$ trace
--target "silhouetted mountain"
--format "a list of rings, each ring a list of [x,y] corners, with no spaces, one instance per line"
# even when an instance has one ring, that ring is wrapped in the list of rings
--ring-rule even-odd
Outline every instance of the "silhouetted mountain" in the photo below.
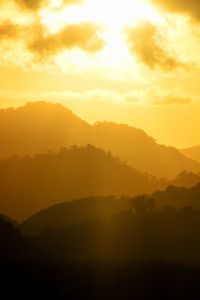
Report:
[[[13,221],[9,221],[11,220],[7,217],[5,216],[0,216],[0,264],[3,260],[4,262],[6,261],[11,262],[9,261],[15,260],[22,259],[23,254],[23,250],[25,250],[23,239],[20,229],[15,226],[17,224]]]
[[[200,165],[196,162],[187,158],[175,148],[157,144],[154,140],[141,130],[125,125],[105,122],[96,124],[92,126],[83,121],[77,117],[69,110],[58,104],[53,104],[42,102],[37,103],[30,103],[23,107],[16,109],[12,109],[0,110],[0,118],[1,122],[0,129],[0,139],[1,143],[0,158],[5,158],[14,154],[22,155],[31,154],[73,145],[87,145],[88,143],[112,152],[133,167],[143,172],[147,172],[162,177],[173,177],[185,170],[197,173],[200,169]]]
[[[184,149],[179,150],[187,157],[197,161],[200,162],[200,146],[195,146],[190,148]]]
[[[138,203],[136,198],[131,200],[132,208],[126,211],[121,211],[113,216],[110,220],[88,220],[84,222],[71,224],[54,230],[47,230],[40,234],[30,237],[23,237],[18,229],[14,228],[12,224],[0,219],[0,233],[1,247],[0,264],[8,259],[12,259],[19,260],[19,253],[21,261],[25,260],[29,260],[37,262],[72,262],[76,263],[87,262],[92,264],[109,261],[116,263],[121,262],[134,263],[164,261],[170,263],[200,263],[200,210],[192,208],[184,207],[182,209],[166,210],[166,208],[160,209],[156,209],[145,196],[139,200],[145,204],[147,209],[142,210],[135,209]]]
[[[96,220],[79,223],[70,224],[67,226],[53,230],[48,230],[36,236],[28,237],[29,245],[38,261],[76,262],[87,262],[94,263],[110,261],[111,262],[139,262],[157,262],[164,261],[170,263],[200,263],[200,210],[189,208],[175,209],[170,211],[165,209],[150,209],[149,202],[145,201],[149,209],[143,210],[135,210],[134,200],[133,205],[133,209],[128,211],[122,211],[115,215],[109,220]]]
[[[5,215],[0,214],[0,218],[1,220],[7,222],[5,223],[10,223],[11,224],[15,227],[18,228],[20,225],[14,220]]]
[[[153,199],[155,199],[156,206],[162,206],[177,208],[191,207],[200,209],[200,183],[195,186],[190,188],[182,187],[169,186],[165,191],[161,191],[155,192],[152,196]]]
[[[198,174],[191,173],[191,172],[184,171],[179,174],[173,179],[169,181],[168,180],[168,185],[170,185],[178,187],[188,187],[186,188],[192,187],[200,183],[200,173]]]
[[[33,235],[41,233],[45,231],[58,229],[59,228],[64,227],[70,224],[84,222],[87,220],[104,219],[108,219],[122,210],[126,210],[130,209],[132,196],[117,198],[113,196],[108,197],[93,197],[75,200],[67,203],[60,203],[38,212],[30,217],[22,223],[22,229],[25,235]],[[159,205],[162,205],[162,200],[159,201],[160,194],[167,198],[169,201],[163,201],[163,205],[169,205],[173,206],[173,201],[175,201],[177,207],[191,206],[200,207],[200,200],[197,206],[196,204],[199,195],[193,194],[193,190],[184,189],[188,195],[187,200],[182,203],[182,194],[179,192],[183,189],[176,189],[170,186],[164,193],[154,193],[152,198],[158,199]],[[191,187],[200,182],[200,177],[196,175],[185,172],[183,172],[172,181],[165,184],[172,184],[178,187]],[[168,191],[175,190],[181,195],[175,195],[171,201],[171,195]],[[190,194],[192,190],[192,196]],[[196,199],[193,202],[192,199]],[[179,204],[177,206],[177,200]],[[141,199],[139,199],[140,203]]]
[[[64,227],[70,224],[79,223],[85,222],[86,220],[91,221],[97,219],[110,219],[113,215],[118,213],[122,210],[128,210],[131,206],[130,201],[130,197],[117,198],[113,196],[108,197],[93,197],[82,199],[75,200],[71,202],[65,203],[61,203],[50,207],[44,210],[40,211],[33,215],[21,224],[22,229],[25,235],[35,235],[46,231],[53,230]]]
[[[93,126],[94,136],[94,144],[106,150],[110,150],[122,159],[126,161],[137,169],[142,171],[146,171],[151,174],[154,174],[160,177],[173,177],[184,170],[195,172],[195,173],[199,171],[199,165],[195,161],[189,160],[175,148],[157,144],[152,137],[150,137],[143,131],[130,126],[104,122],[105,123],[98,123]]]
[[[164,188],[167,184],[163,181],[159,181],[149,175],[145,175],[135,170],[111,155],[90,145],[83,147],[73,147],[68,150],[64,148],[57,153],[50,152],[33,156],[18,157],[14,157],[4,160],[0,160],[0,211],[5,214],[18,220],[26,218],[37,211],[60,202],[91,196],[128,195],[132,196],[143,193],[151,193],[160,188]]]
[[[45,232],[44,234],[33,237],[23,237],[19,230],[0,218],[0,241],[1,295],[6,295],[6,299],[12,299],[20,296],[20,299],[72,299],[94,299],[98,300],[115,299],[183,299],[198,299],[200,270],[199,266],[200,258],[200,244],[199,240],[200,230],[200,210],[186,210],[182,209],[171,213],[164,211],[149,211],[144,214],[136,214],[131,211],[119,213],[109,221],[94,221],[71,225],[58,230]]]
[[[59,203],[36,213],[30,217],[22,223],[22,228],[24,233],[30,235],[34,235],[45,231],[52,230],[66,226],[70,224],[83,222],[87,220],[95,220],[96,218],[109,219],[115,214],[122,210],[126,210],[130,209],[131,204],[130,203],[132,198],[130,196],[118,198],[114,196],[110,196],[108,197],[94,197],[84,198],[63,203]],[[182,172],[176,177],[173,180],[160,183],[160,187],[169,186],[171,187],[165,191],[167,195],[169,189],[173,189],[173,187],[193,187],[199,183],[200,183],[200,175],[195,174],[186,172]],[[184,207],[185,203],[181,203],[179,207]],[[188,202],[187,206],[191,205],[192,207],[192,203]],[[173,207],[173,203],[169,200],[170,203]],[[195,203],[195,207],[200,206]],[[153,194],[157,196],[157,193]],[[189,195],[188,199],[191,197]]]
[[[5,158],[15,154],[19,155],[34,154],[46,151],[50,149],[55,149],[70,145],[79,144],[77,145],[85,144],[85,139],[88,135],[88,130],[90,129],[90,125],[78,118],[68,109],[59,104],[53,104],[42,102],[36,103],[29,103],[23,107],[15,109],[0,109],[0,116],[1,123],[0,128],[0,139],[1,143],[0,154],[0,158]]]

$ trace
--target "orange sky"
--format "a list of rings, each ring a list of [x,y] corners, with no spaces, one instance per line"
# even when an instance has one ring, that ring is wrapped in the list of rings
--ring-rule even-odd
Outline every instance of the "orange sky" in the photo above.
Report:
[[[186,1],[170,0],[121,0],[117,1],[93,0],[39,0],[35,1],[21,0],[3,0],[0,5],[0,107],[17,106],[21,105],[28,101],[45,100],[55,102],[61,102],[87,121],[92,123],[99,120],[110,120],[129,124],[143,129],[162,143],[183,147],[200,144],[200,103],[199,99],[200,91],[199,79],[200,75],[199,63],[200,59],[200,5],[199,0]]]

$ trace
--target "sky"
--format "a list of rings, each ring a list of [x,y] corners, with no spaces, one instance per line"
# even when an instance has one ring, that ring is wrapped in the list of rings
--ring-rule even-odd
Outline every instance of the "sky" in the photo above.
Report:
[[[158,142],[182,148],[200,144],[200,0],[54,0],[0,0],[0,108],[21,106],[30,101],[40,101],[59,102],[70,108],[79,116],[90,123],[105,120],[128,124],[142,129],[155,138]]]

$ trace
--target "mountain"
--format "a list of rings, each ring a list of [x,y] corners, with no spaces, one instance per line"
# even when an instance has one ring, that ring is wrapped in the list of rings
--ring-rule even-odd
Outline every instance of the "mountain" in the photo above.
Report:
[[[200,183],[199,183],[195,186],[190,188],[169,186],[165,191],[158,191],[153,194],[152,197],[155,200],[156,206],[160,207],[177,208],[192,207],[198,209],[200,209]]]
[[[190,148],[184,149],[179,150],[187,157],[195,160],[199,162],[200,164],[200,146],[195,146]]]
[[[195,173],[199,171],[199,163],[187,158],[175,148],[157,144],[152,137],[150,137],[143,131],[130,126],[104,122],[105,123],[98,123],[93,126],[94,135],[93,136],[94,144],[106,150],[110,150],[122,159],[128,162],[132,166],[139,170],[153,174],[159,177],[169,177],[171,178],[175,176],[179,173],[185,170],[195,172]]]
[[[44,232],[62,228],[71,224],[80,223],[87,221],[93,221],[97,219],[110,219],[114,215],[118,213],[122,210],[126,210],[130,209],[130,197],[125,197],[117,198],[113,196],[107,197],[90,197],[82,199],[78,199],[70,202],[60,203],[52,206],[46,209],[40,211],[36,213],[23,222],[21,225],[22,230],[25,235],[36,235]]]
[[[12,224],[13,227],[18,228],[20,225],[14,220],[6,216],[7,215],[0,214],[0,220],[4,220],[2,221]]]
[[[166,182],[157,180],[153,177],[149,175],[145,175],[137,171],[110,154],[105,152],[90,145],[84,147],[79,147],[75,146],[68,149],[63,148],[58,152],[49,152],[42,154],[38,154],[34,156],[14,157],[0,161],[0,212],[9,216],[14,219],[21,220],[42,209],[60,202],[65,201],[92,196],[127,195],[132,196],[143,193],[151,193],[157,189],[165,187]]]
[[[168,181],[167,184],[169,186],[182,187],[186,187],[188,188],[193,187],[199,183],[200,183],[200,173],[198,174],[190,173],[192,172],[183,171],[174,178],[173,179]]]
[[[38,253],[37,256],[39,261],[46,260],[44,261],[73,262],[77,263],[84,262],[91,263],[120,262],[126,263],[131,262],[146,263],[147,265],[152,262],[156,263],[163,262],[178,264],[177,263],[189,264],[200,263],[200,244],[199,240],[200,232],[200,210],[192,209],[179,209],[169,212],[166,209],[143,213],[136,213],[132,211],[124,211],[117,214],[108,221],[100,220],[87,221],[80,223],[76,223],[53,230],[49,230],[34,236],[28,237],[32,249],[36,249]],[[175,275],[180,277],[180,272]],[[131,299],[122,297],[119,299]],[[164,299],[160,296],[159,299]],[[138,299],[144,299],[139,297]]]
[[[37,212],[31,216],[20,225],[25,235],[35,235],[46,231],[58,229],[75,223],[81,223],[87,220],[104,219],[108,219],[123,210],[128,211],[131,207],[131,202],[134,198],[129,196],[117,198],[114,196],[107,197],[91,197],[74,200],[69,202],[59,203]],[[166,183],[169,187],[164,191],[154,193],[152,197],[155,201],[156,206],[160,207],[167,206],[171,206],[179,208],[183,208],[185,206],[192,206],[196,208],[200,208],[200,204],[198,199],[200,192],[198,195],[198,183],[200,183],[200,176],[191,173],[183,172],[174,179]],[[188,187],[192,189],[187,189]]]
[[[87,136],[90,129],[90,125],[78,118],[68,109],[59,104],[51,104],[43,102],[36,103],[29,103],[23,107],[15,109],[0,109],[0,116],[1,123],[0,128],[0,139],[1,143],[0,152],[0,158],[6,158],[15,154],[19,155],[34,154],[46,151],[50,149],[57,149],[62,147],[76,144],[80,145],[85,144],[85,137]]]
[[[0,139],[1,143],[0,154],[0,158],[5,158],[17,154],[22,156],[28,154],[34,154],[52,149],[57,149],[74,145],[81,146],[91,144],[111,152],[133,167],[143,172],[147,172],[159,177],[173,177],[184,170],[196,173],[200,171],[200,164],[186,157],[176,149],[172,147],[166,147],[155,142],[153,138],[147,135],[144,131],[127,125],[104,122],[100,122],[93,125],[90,125],[79,118],[68,109],[59,104],[52,104],[44,102],[29,103],[23,107],[15,109],[0,109],[0,116],[1,123],[0,128]]]
[[[131,203],[136,199],[140,199],[140,203],[142,198],[148,196],[125,197],[117,198],[113,196],[107,197],[91,197],[74,200],[70,202],[60,203],[54,205],[35,213],[22,223],[21,226],[24,234],[29,235],[36,235],[47,231],[56,230],[71,224],[80,223],[87,221],[93,221],[97,219],[109,219],[121,211],[129,211],[131,207]],[[192,207],[200,210],[200,179],[198,185],[188,188],[181,186],[170,186],[164,191],[158,191],[149,196],[154,200],[156,209],[165,208],[174,210],[176,208]],[[174,183],[180,184],[179,180],[175,178]],[[178,178],[182,178],[181,174]]]

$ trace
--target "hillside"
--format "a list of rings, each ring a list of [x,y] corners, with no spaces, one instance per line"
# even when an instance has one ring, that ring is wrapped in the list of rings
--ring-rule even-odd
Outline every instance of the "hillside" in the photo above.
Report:
[[[59,203],[37,212],[31,216],[21,224],[23,232],[26,234],[31,235],[39,234],[47,230],[55,230],[67,226],[71,224],[80,223],[87,221],[92,221],[98,219],[109,219],[121,211],[128,211],[131,207],[131,203],[136,198],[129,196],[118,197],[111,196],[107,197],[91,197],[74,200],[70,202]],[[161,208],[167,207],[167,209],[176,208],[192,207],[200,210],[200,178],[198,177],[198,184],[194,185],[197,180],[196,176],[192,186],[191,182],[192,174],[181,174],[172,181],[165,184],[174,184],[174,186],[170,185],[165,191],[157,191],[151,195],[155,202],[155,207],[159,209]],[[183,178],[187,178],[185,184],[192,187],[188,188],[183,185]],[[144,196],[139,196],[140,200]]]
[[[74,145],[84,145],[91,144],[111,152],[133,167],[143,172],[147,172],[159,177],[173,177],[184,170],[196,173],[200,170],[200,165],[196,162],[187,158],[175,148],[157,144],[152,137],[148,136],[144,131],[127,125],[104,122],[90,125],[76,116],[68,109],[59,104],[53,104],[42,102],[37,103],[29,103],[23,107],[15,109],[0,109],[0,139],[1,143],[0,154],[0,158],[6,158],[12,155],[18,154],[19,155],[34,154],[52,149],[57,149]]]
[[[184,149],[179,150],[187,157],[195,160],[199,162],[200,164],[200,146],[195,146],[190,148]]]
[[[157,144],[152,137],[150,137],[143,131],[130,126],[104,122],[105,123],[98,123],[93,126],[94,135],[93,136],[94,144],[106,150],[110,149],[123,160],[127,161],[132,166],[144,172],[146,171],[159,177],[169,177],[171,178],[175,176],[179,173],[185,170],[196,172],[200,171],[198,163],[187,158],[175,148]]]
[[[174,208],[181,208],[188,207],[186,208],[192,207],[198,209],[200,209],[200,183],[195,186],[190,188],[169,186],[165,191],[158,191],[153,194],[152,197],[155,201],[156,205],[159,207],[168,207],[169,209]]]
[[[6,158],[15,154],[19,155],[34,154],[46,151],[50,149],[59,149],[62,147],[76,144],[80,145],[85,143],[85,137],[88,136],[88,130],[90,129],[90,125],[78,118],[68,109],[59,104],[51,104],[43,102],[36,103],[29,103],[23,107],[15,109],[0,109],[0,118],[1,122],[0,127],[0,139],[1,143],[0,152],[0,158]]]
[[[130,167],[110,154],[105,152],[90,145],[83,147],[73,147],[69,149],[62,149],[58,152],[49,152],[32,156],[18,157],[14,157],[0,161],[0,212],[14,219],[21,220],[38,211],[51,205],[61,202],[90,196],[129,195],[133,196],[142,193],[151,193],[156,190],[163,187],[164,183],[148,175],[143,174]]]
[[[23,222],[21,226],[23,233],[27,235],[34,235],[39,234],[46,231],[49,231],[61,228],[71,224],[80,223],[87,221],[93,221],[97,219],[110,219],[113,215],[118,213],[122,210],[126,210],[130,209],[130,197],[117,198],[113,196],[107,197],[92,197],[81,199],[75,200],[70,202],[60,203],[52,206],[46,209],[40,211],[36,213]]]

